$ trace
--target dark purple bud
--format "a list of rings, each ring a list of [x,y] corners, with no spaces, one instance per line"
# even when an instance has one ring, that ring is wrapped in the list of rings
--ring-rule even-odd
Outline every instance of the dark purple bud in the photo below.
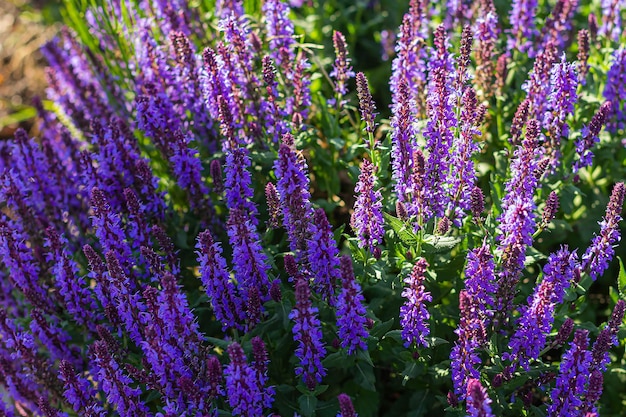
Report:
[[[222,369],[221,364],[219,360],[216,356],[210,356],[206,362],[206,379],[210,388],[209,393],[209,398],[215,398],[219,395],[223,394],[223,390],[221,386],[222,380]]]
[[[509,56],[506,54],[501,54],[498,58],[496,65],[495,87],[498,95],[502,95],[508,73],[508,68]]]
[[[213,180],[213,188],[215,192],[219,194],[224,191],[224,185],[222,175],[221,162],[217,159],[213,159],[210,164],[210,174]]]
[[[272,283],[269,292],[271,297],[275,302],[279,302],[282,300],[282,296],[280,284],[281,283],[279,279],[275,279]]]
[[[472,214],[475,219],[480,219],[484,210],[484,198],[482,190],[477,185],[471,190],[470,201],[470,209]]]
[[[42,396],[43,397],[39,397],[38,404],[38,406],[41,411],[45,417],[61,417],[62,415],[59,411],[51,406],[46,398]]]
[[[559,207],[559,200],[556,191],[552,191],[549,196],[546,202],[543,213],[541,225],[542,227],[546,227],[551,221],[555,217]]]
[[[449,391],[447,395],[447,399],[448,403],[451,407],[458,407],[459,403],[458,404],[458,399],[454,392],[453,391]]]
[[[265,190],[265,194],[267,203],[268,211],[269,218],[267,223],[269,227],[274,228],[280,227],[281,215],[280,202],[280,198],[274,184],[270,182],[266,184]]]
[[[276,73],[276,69],[273,63],[271,58],[268,56],[264,56],[262,60],[262,69],[263,79],[267,87],[272,87],[275,82]]]
[[[564,345],[571,334],[573,330],[574,326],[574,322],[569,316],[561,326],[553,342],[553,346],[560,346]]]
[[[408,220],[408,214],[405,206],[401,201],[397,201],[396,204],[396,213],[398,218],[404,221]]]
[[[358,417],[354,409],[352,402],[350,398],[347,394],[343,393],[338,396],[340,412],[341,417]]]
[[[439,222],[437,226],[437,233],[441,235],[445,235],[449,230],[450,226],[450,221],[448,217],[443,217]]]
[[[598,24],[596,16],[593,12],[588,15],[588,26],[589,32],[591,39],[595,41],[597,36],[598,30]]]
[[[510,142],[514,144],[517,143],[522,133],[522,129],[528,119],[530,106],[531,102],[529,98],[525,98],[522,102],[518,107],[514,116],[511,126],[510,130],[511,136]]]
[[[365,132],[374,133],[375,127],[376,107],[371,94],[366,76],[360,71],[356,76],[357,92],[362,119],[366,124]]]
[[[499,373],[495,375],[492,380],[492,386],[495,388],[499,388],[503,383],[503,377],[502,373]]]
[[[551,160],[549,157],[545,157],[538,162],[536,168],[534,172],[534,176],[537,181],[539,181],[544,175],[547,171],[550,166]]]
[[[299,275],[298,268],[296,261],[293,255],[287,254],[284,258],[284,264],[285,270],[290,277],[294,278],[298,276]]]

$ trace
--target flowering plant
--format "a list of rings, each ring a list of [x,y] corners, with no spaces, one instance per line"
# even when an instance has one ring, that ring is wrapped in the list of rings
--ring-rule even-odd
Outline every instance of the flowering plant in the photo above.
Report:
[[[441,4],[412,0],[397,33],[391,66],[389,111],[384,92],[371,89],[347,30],[330,32],[322,17],[325,2],[241,1],[129,0],[85,3],[66,2],[67,27],[42,50],[49,63],[47,99],[35,102],[40,124],[36,138],[21,130],[1,147],[0,280],[0,381],[6,394],[0,402],[0,416],[342,416],[499,415],[568,416],[619,415],[624,397],[624,327],[626,271],[616,256],[624,194],[624,150],[626,53],[622,1],[580,6],[576,0],[559,0],[549,9],[547,2],[515,0],[505,13],[490,0]],[[328,5],[344,12],[373,15],[385,4],[347,6],[333,2]],[[332,44],[331,52],[318,51],[316,42]],[[372,70],[373,86],[381,87],[381,76]],[[610,191],[609,204],[598,190]]]

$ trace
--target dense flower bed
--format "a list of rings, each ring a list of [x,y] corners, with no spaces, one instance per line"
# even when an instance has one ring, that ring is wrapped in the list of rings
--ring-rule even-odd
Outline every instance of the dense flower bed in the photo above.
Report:
[[[354,37],[329,28],[336,10],[358,13],[385,12],[385,2],[346,6],[339,2],[230,1],[140,0],[81,2],[66,2],[67,28],[42,49],[49,63],[47,99],[35,102],[41,128],[33,139],[23,130],[1,145],[0,284],[0,416],[373,416],[472,415],[593,416],[623,413],[626,270],[615,257],[625,191],[623,138],[626,119],[626,60],[623,0],[579,5],[576,0],[491,2],[412,0],[398,30],[366,31],[381,38],[380,55],[391,60],[390,111],[377,103],[369,84],[381,86],[380,71],[368,77],[353,64]],[[332,54],[314,42],[332,42]]]

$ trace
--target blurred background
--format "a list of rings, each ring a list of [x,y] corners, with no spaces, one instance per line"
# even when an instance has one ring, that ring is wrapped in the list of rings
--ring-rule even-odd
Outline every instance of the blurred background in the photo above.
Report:
[[[35,112],[30,105],[34,96],[44,96],[46,82],[44,73],[45,63],[39,51],[40,46],[54,36],[59,26],[61,1],[0,0],[0,141],[13,136],[16,128],[20,126],[30,130]]]

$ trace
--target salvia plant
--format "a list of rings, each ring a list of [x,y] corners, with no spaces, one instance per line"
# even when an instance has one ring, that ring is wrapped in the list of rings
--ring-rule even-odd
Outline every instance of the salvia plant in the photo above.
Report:
[[[67,26],[41,50],[48,61],[46,98],[35,101],[39,128],[32,134],[17,129],[13,139],[0,144],[0,372],[2,416],[187,416],[544,416],[623,415],[626,401],[625,345],[626,272],[618,256],[625,191],[626,62],[624,1],[429,1],[392,2],[117,0],[96,2],[68,0],[63,9]],[[373,50],[378,56],[379,69],[364,65]],[[405,14],[383,20],[400,6]]]

